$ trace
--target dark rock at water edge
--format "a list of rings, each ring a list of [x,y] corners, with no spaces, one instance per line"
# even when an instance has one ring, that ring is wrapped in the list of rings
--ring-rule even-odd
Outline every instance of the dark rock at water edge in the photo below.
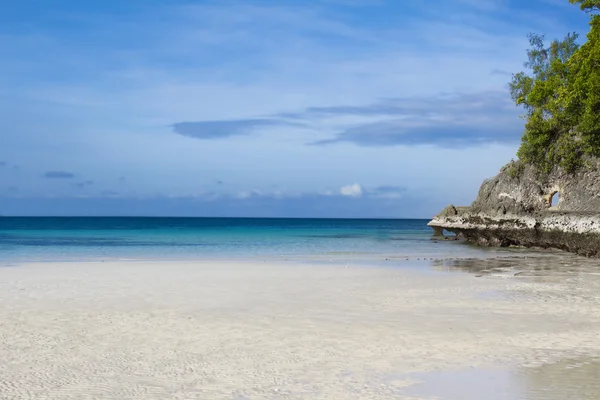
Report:
[[[493,246],[517,246],[559,249],[591,257],[600,257],[600,159],[586,160],[586,167],[572,174],[567,173],[558,166],[547,174],[540,173],[533,165],[525,165],[518,161],[509,163],[493,178],[483,182],[475,201],[468,207],[447,206],[428,223],[434,230],[434,235],[439,236],[446,230],[454,233],[459,237],[480,245]]]

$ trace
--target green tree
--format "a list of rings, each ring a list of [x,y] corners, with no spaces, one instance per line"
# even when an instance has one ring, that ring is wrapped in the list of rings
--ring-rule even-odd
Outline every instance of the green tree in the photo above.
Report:
[[[581,136],[584,152],[600,157],[600,15],[594,15],[590,23],[591,29],[587,36],[587,40],[569,61],[570,74],[568,87],[564,97],[565,106],[577,123],[576,129]],[[595,1],[600,5],[600,0]]]
[[[569,132],[574,123],[565,109],[562,97],[568,86],[569,67],[567,62],[579,48],[576,42],[578,36],[575,32],[566,36],[562,41],[554,40],[546,48],[543,36],[533,34],[529,36],[531,48],[527,53],[528,61],[523,65],[531,71],[531,75],[524,72],[520,72],[514,75],[509,85],[512,99],[520,106],[524,107],[526,111],[525,117],[526,121],[525,130],[518,156],[521,160],[538,165],[547,171],[560,160],[564,144],[561,138]]]
[[[531,48],[527,51],[528,60],[524,65],[531,73],[520,72],[514,75],[509,85],[512,98],[518,106],[524,107],[526,123],[521,145],[518,151],[518,157],[524,162],[536,165],[544,172],[548,172],[558,164],[571,173],[583,165],[583,156],[587,154],[600,156],[600,15],[593,14],[590,21],[590,31],[587,36],[587,41],[580,47],[577,43],[578,35],[574,33],[568,34],[562,41],[554,40],[546,47],[543,36],[533,34],[529,36]],[[579,4],[581,9],[588,12],[600,11],[600,0],[568,0],[574,4]]]
[[[583,10],[589,12],[595,11],[599,11],[600,9],[600,0],[568,0],[573,4],[579,4],[582,11]]]

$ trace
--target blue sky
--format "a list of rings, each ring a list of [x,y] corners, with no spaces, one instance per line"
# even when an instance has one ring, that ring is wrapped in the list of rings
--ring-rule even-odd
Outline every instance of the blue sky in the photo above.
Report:
[[[3,121],[0,137],[0,212],[4,215],[133,215],[377,217],[430,217],[447,204],[470,204],[482,180],[495,174],[516,153],[523,123],[506,90],[511,73],[521,71],[530,31],[561,38],[570,31],[587,32],[587,16],[565,0],[314,0],[310,1],[272,0],[203,1],[199,0],[103,0],[21,0],[2,3],[0,15],[0,114]]]

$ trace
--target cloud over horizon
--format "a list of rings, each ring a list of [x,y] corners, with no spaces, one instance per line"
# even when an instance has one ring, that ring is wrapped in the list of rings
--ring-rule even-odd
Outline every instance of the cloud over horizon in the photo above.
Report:
[[[341,187],[339,193],[343,196],[358,197],[362,196],[363,191],[362,187],[359,184],[355,183],[354,184],[348,185]]]
[[[444,206],[442,201],[420,197],[416,194],[408,194],[404,198],[394,197],[384,198],[380,197],[377,190],[363,190],[357,183],[343,188],[337,193],[266,193],[250,190],[244,195],[219,195],[208,192],[193,196],[152,196],[140,198],[125,197],[114,191],[104,191],[98,195],[37,197],[24,196],[14,192],[0,197],[4,206],[3,214],[28,216],[45,215],[55,216],[74,215],[107,216],[185,216],[200,217],[217,216],[240,217],[270,217],[343,218],[395,218],[403,209],[405,218],[426,218],[431,217],[428,210]],[[42,213],[38,212],[40,202],[44,202],[48,205],[46,211]]]

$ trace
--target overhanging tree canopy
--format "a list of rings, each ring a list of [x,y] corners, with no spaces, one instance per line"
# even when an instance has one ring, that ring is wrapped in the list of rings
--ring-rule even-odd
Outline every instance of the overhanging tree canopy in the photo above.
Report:
[[[552,41],[549,46],[545,45],[543,35],[529,35],[531,49],[527,51],[528,59],[525,65],[532,73],[521,72],[514,74],[510,84],[511,96],[518,106],[524,106],[526,123],[518,156],[524,162],[534,164],[547,173],[558,164],[571,173],[582,166],[584,154],[600,156],[600,16],[592,15],[586,43],[580,46],[576,43],[578,35],[570,32],[562,41],[556,40]],[[581,9],[589,12],[600,11],[600,0],[568,0],[574,4],[579,4]]]

